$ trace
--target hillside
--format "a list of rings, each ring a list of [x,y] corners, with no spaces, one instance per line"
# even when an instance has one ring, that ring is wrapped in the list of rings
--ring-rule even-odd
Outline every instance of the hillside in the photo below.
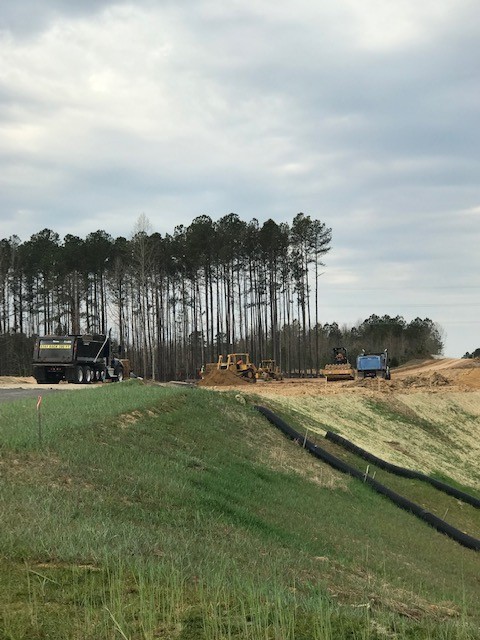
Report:
[[[421,467],[424,472],[444,474],[461,483],[480,489],[480,470],[477,463],[480,458],[480,362],[474,360],[448,359],[436,359],[411,363],[393,371],[391,381],[373,379],[326,383],[324,379],[285,380],[281,382],[257,383],[251,390],[258,402],[264,402],[291,418],[293,424],[323,434],[328,430],[336,431],[378,456],[398,465],[410,468]],[[223,391],[234,387],[218,386],[213,389]],[[245,392],[244,385],[237,390]]]
[[[320,438],[325,428],[334,429],[394,462],[447,476],[475,492],[480,486],[473,448],[479,429],[480,392],[441,387],[398,393],[352,385],[343,392],[343,383],[322,393],[282,394],[274,389],[289,389],[288,384],[244,386],[221,394],[209,390],[128,383],[44,397],[42,408],[43,446],[39,446],[34,399],[0,404],[1,470],[0,506],[2,513],[0,586],[1,636],[8,638],[285,638],[478,638],[479,554],[464,548],[372,492],[368,486],[331,469],[286,439],[250,405],[260,397],[298,428],[307,426]],[[480,535],[480,514],[472,508],[457,507],[473,534]],[[423,497],[452,512],[454,507],[432,492]],[[302,387],[320,390],[321,386],[307,383]]]

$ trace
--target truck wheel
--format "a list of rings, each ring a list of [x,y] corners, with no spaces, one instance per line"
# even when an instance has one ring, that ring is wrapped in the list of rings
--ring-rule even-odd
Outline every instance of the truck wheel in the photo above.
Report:
[[[85,366],[84,369],[84,383],[87,384],[91,383],[92,381],[92,371],[90,367],[89,366]]]
[[[99,372],[99,380],[102,384],[103,383],[106,381],[106,373],[105,369],[101,369]]]
[[[122,382],[124,378],[124,372],[122,367],[118,367],[115,371],[116,381],[118,382]]]
[[[84,380],[84,374],[83,370],[81,366],[77,366],[75,367],[74,376],[74,382],[78,384],[82,384]]]

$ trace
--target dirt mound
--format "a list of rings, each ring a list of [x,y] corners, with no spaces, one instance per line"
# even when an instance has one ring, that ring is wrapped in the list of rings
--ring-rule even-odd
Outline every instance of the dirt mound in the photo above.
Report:
[[[229,370],[224,370],[214,369],[204,375],[206,376],[197,384],[200,386],[229,386],[248,385],[250,384],[245,378],[237,376]]]
[[[393,385],[392,386],[395,390],[408,389],[415,389],[437,387],[443,387],[451,385],[452,381],[448,378],[440,373],[436,371],[430,374],[410,375],[396,379],[392,376]]]
[[[378,388],[383,385],[384,386],[389,384],[389,382],[379,377],[372,378],[368,377],[369,378],[359,378],[354,381],[354,387],[373,388]]]
[[[439,372],[435,372],[430,376],[429,377],[429,383],[433,386],[445,386],[450,384],[450,383],[449,379],[444,376],[440,373]]]
[[[6,376],[0,376],[0,386],[6,385],[19,384],[36,384],[36,381],[34,377],[28,377]]]

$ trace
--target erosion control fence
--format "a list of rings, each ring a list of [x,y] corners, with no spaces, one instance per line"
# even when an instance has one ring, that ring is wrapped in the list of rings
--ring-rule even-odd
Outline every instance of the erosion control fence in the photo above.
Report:
[[[401,508],[412,513],[419,518],[429,524],[438,531],[446,535],[465,547],[478,551],[480,550],[480,540],[462,532],[417,504],[391,490],[363,472],[353,467],[315,444],[296,431],[281,418],[269,409],[256,404],[255,408],[280,430],[292,440],[300,442],[311,454],[339,471],[350,475],[368,484],[376,491],[389,499]]]
[[[347,450],[352,452],[375,465],[395,475],[411,479],[417,479],[428,483],[441,491],[475,507],[480,509],[480,499],[438,480],[420,472],[395,465],[383,460],[363,449],[336,433],[328,431],[324,437],[341,446]]]

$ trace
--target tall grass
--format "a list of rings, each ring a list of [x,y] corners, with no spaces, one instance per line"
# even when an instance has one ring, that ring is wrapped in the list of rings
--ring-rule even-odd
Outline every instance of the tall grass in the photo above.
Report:
[[[295,581],[288,585],[274,579],[268,583],[257,581],[254,576],[246,577],[241,571],[225,574],[221,567],[212,564],[210,571],[192,578],[179,560],[127,568],[121,560],[113,567],[98,572],[74,567],[52,570],[33,570],[27,567],[10,587],[18,592],[23,586],[28,604],[20,610],[11,603],[4,608],[1,620],[4,638],[70,638],[90,640],[101,638],[139,638],[151,640],[155,638],[180,638],[184,640],[277,640],[316,640],[400,638],[471,640],[478,638],[478,630],[465,620],[457,623],[427,619],[416,621],[391,615],[379,616],[368,601],[349,608],[336,604],[318,589],[312,587],[310,593],[297,590]],[[55,578],[45,576],[54,571]]]

